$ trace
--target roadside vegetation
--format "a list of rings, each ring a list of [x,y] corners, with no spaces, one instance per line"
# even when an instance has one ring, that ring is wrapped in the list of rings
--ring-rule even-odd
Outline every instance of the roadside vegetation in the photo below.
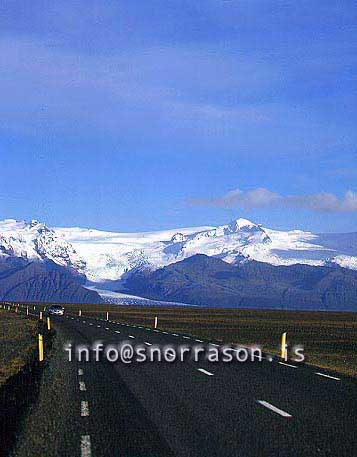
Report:
[[[105,318],[108,310],[110,320],[130,323],[138,325],[154,327],[154,317],[158,315],[158,328],[165,330],[195,336],[204,340],[247,345],[255,343],[261,345],[264,351],[276,354],[280,353],[281,334],[287,331],[287,341],[290,348],[296,345],[303,345],[307,363],[336,371],[340,373],[357,377],[357,313],[337,313],[323,312],[241,309],[213,308],[174,306],[153,307],[138,306],[100,305],[64,305],[66,313],[78,315],[78,310],[82,309],[82,316]]]
[[[31,407],[38,399],[42,375],[47,364],[47,360],[50,355],[55,334],[54,330],[48,331],[44,322],[39,322],[35,319],[26,317],[26,309],[19,307],[17,311],[13,308],[9,310],[0,309],[0,441],[1,445],[0,454],[6,456],[11,454],[24,420]],[[38,332],[44,336],[45,358],[44,362],[38,362]]]
[[[36,347],[36,336],[37,322],[33,320],[27,319],[24,316],[11,311],[0,309],[0,386],[4,384],[8,378],[18,373],[29,361],[33,354]]]

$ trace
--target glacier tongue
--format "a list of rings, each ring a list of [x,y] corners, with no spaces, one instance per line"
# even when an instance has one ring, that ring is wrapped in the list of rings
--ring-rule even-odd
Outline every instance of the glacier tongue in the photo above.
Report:
[[[10,219],[0,222],[0,256],[11,256],[39,260],[51,260],[59,265],[67,267],[87,276],[88,280],[99,283],[121,280],[132,270],[155,269],[197,254],[204,254],[218,257],[230,263],[238,263],[252,259],[276,265],[288,265],[299,263],[314,265],[336,264],[349,268],[357,269],[357,241],[353,241],[353,249],[348,239],[350,235],[352,240],[357,240],[356,234],[337,234],[327,236],[299,230],[285,231],[272,230],[245,219],[239,218],[225,225],[174,229],[162,231],[137,233],[115,233],[83,228],[49,228],[44,224],[34,220],[29,223]]]

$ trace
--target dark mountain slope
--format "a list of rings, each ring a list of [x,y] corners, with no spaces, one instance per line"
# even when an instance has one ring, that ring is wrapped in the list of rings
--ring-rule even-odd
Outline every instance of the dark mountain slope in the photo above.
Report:
[[[140,272],[129,277],[126,282],[127,290],[131,293],[154,299],[176,301],[206,306],[225,307],[249,307],[258,308],[291,309],[332,310],[357,311],[357,272],[339,267],[320,267],[304,265],[278,266],[252,261],[237,265],[231,265],[219,259],[201,255],[196,255],[182,261],[165,267],[150,273]]]
[[[78,303],[101,303],[103,299],[95,292],[87,289],[80,285],[80,281],[64,268],[56,266],[53,262],[42,263],[36,262],[27,263],[24,259],[16,259],[0,262],[0,301],[45,302]]]

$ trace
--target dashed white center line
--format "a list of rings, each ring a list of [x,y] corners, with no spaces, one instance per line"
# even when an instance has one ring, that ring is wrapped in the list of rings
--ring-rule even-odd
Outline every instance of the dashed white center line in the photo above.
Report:
[[[99,325],[97,325],[97,328],[101,328],[101,326]]]
[[[178,334],[173,333],[172,336],[178,337]]]
[[[323,373],[317,372],[314,374],[321,376],[331,379],[340,381],[340,378],[332,376],[331,376]]]
[[[114,332],[120,334],[120,331],[117,330]]]
[[[79,383],[79,387],[80,391],[86,391],[86,387],[85,382],[81,381]]]
[[[214,374],[202,368],[199,368],[198,371],[202,372],[202,373],[207,375],[210,376],[214,376]]]
[[[83,369],[79,368],[78,371],[78,375],[81,376],[83,375]]]
[[[106,326],[105,330],[109,330],[108,326],[107,328]]]
[[[144,342],[145,345],[151,346],[152,344],[148,342]]]
[[[91,326],[93,326],[93,323],[88,324]]]
[[[164,331],[161,332],[164,334],[168,334],[168,332]]]
[[[191,338],[187,336],[183,336],[184,339],[189,339]]]
[[[91,457],[91,446],[90,435],[82,435],[81,438],[81,457]]]
[[[279,364],[290,367],[295,368],[296,368],[298,367],[287,363],[282,362],[278,362]]]
[[[219,347],[219,344],[211,343],[209,344],[213,346]]]
[[[81,417],[88,417],[89,415],[89,406],[87,401],[81,401]]]
[[[288,418],[292,417],[290,414],[280,409],[269,403],[265,401],[259,400],[257,400],[258,403],[277,414],[282,415],[280,416]]]
[[[198,339],[195,339],[196,342],[203,343],[203,341]]]
[[[134,339],[136,337],[132,335],[129,335],[129,339],[130,338]]]

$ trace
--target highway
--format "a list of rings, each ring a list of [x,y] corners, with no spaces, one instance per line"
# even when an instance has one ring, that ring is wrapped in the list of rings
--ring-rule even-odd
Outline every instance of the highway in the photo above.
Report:
[[[280,456],[357,456],[357,383],[352,379],[312,367],[300,366],[291,362],[281,363],[277,360],[241,363],[211,363],[207,361],[192,361],[168,363],[110,363],[106,361],[68,361],[68,353],[62,349],[66,342],[87,345],[99,340],[105,344],[117,344],[122,341],[146,345],[212,344],[217,347],[218,342],[197,340],[189,335],[172,334],[164,330],[141,327],[93,318],[66,315],[52,319],[57,332],[56,347],[50,361],[38,402],[26,424],[15,453],[19,457],[32,455],[97,457],[104,456],[150,457],[171,456],[187,457]]]

